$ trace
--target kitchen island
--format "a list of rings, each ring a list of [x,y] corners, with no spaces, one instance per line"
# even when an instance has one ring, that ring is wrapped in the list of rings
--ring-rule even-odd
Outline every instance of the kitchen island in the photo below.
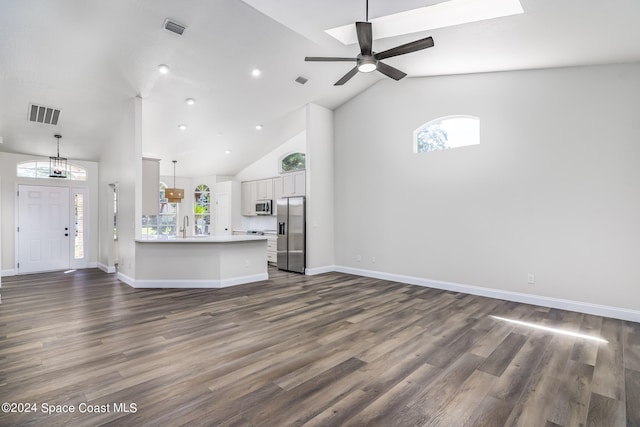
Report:
[[[161,240],[136,239],[135,244],[136,257],[135,280],[124,278],[125,283],[137,288],[218,288],[260,281],[268,279],[267,262],[267,237],[255,235],[239,235],[237,236],[226,236],[180,237]]]

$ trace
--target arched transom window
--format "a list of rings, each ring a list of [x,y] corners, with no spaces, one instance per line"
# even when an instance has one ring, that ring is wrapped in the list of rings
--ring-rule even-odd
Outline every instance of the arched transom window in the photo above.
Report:
[[[478,117],[463,115],[443,117],[430,121],[422,125],[414,131],[414,153],[420,153],[443,150],[473,145],[478,145],[480,142],[479,133],[480,121]]]
[[[306,167],[306,159],[305,153],[297,152],[287,155],[281,159],[281,172],[290,172],[298,170],[304,170]]]
[[[49,160],[36,160],[23,162],[17,164],[16,175],[18,177],[33,178],[50,178],[50,167]],[[79,181],[87,181],[87,170],[77,165],[72,164],[68,164],[67,179]]]

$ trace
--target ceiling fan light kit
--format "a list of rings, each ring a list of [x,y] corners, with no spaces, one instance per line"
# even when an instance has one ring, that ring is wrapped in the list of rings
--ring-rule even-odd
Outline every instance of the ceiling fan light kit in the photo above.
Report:
[[[376,70],[378,61],[375,58],[371,57],[359,57],[358,60],[358,71],[368,73]]]
[[[333,85],[339,86],[344,84],[359,72],[363,72],[368,73],[376,70],[396,81],[406,77],[406,73],[384,63],[381,60],[422,50],[434,46],[433,38],[429,37],[411,42],[377,53],[372,50],[372,27],[368,17],[368,0],[366,2],[366,22],[355,22],[356,30],[360,53],[356,58],[332,57],[305,57],[305,61],[312,62],[356,62],[356,66],[352,69]]]

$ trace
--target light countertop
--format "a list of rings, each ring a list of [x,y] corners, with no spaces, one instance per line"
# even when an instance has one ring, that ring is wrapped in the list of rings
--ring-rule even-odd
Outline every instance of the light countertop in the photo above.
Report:
[[[277,231],[275,230],[249,230],[239,229],[235,229],[231,231],[234,233],[241,233],[249,235],[263,235],[272,236],[277,235]]]
[[[229,243],[249,241],[254,241],[267,240],[267,237],[263,235],[233,235],[229,236],[187,236],[186,238],[178,237],[173,237],[165,239],[144,239],[138,238],[135,242],[142,243]]]

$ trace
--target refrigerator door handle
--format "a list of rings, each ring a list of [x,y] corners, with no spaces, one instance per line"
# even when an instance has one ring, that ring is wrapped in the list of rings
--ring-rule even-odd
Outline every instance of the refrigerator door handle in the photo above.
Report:
[[[278,233],[280,235],[285,235],[285,224],[284,222],[280,222],[279,224],[278,222],[278,228],[279,226]]]

